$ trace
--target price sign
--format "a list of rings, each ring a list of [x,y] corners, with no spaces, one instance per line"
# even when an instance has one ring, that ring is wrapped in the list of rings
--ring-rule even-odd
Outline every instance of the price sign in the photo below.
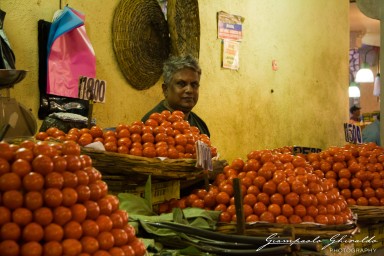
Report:
[[[321,149],[317,148],[306,147],[298,146],[294,146],[293,149],[293,154],[295,154],[295,155],[300,153],[302,154],[317,153],[321,152]]]
[[[208,145],[199,140],[196,143],[196,157],[197,155],[196,167],[202,168],[204,170],[208,170],[213,171],[212,158],[210,149]]]
[[[106,83],[104,80],[99,80],[99,79],[82,76],[81,76],[79,80],[79,93],[78,97],[81,99],[88,100],[93,100],[94,102],[98,102],[105,103]]]
[[[348,123],[344,123],[344,127],[345,137],[346,142],[357,144],[361,144],[363,143],[362,139],[362,135],[360,126]]]

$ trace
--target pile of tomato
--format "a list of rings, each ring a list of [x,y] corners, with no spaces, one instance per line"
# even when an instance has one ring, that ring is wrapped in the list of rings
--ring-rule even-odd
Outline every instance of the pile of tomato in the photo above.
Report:
[[[178,200],[173,199],[159,206],[159,213],[168,212],[174,207],[196,207],[221,211],[220,222],[231,222],[237,220],[234,196],[233,178],[237,178],[240,180],[243,203],[243,210],[246,222],[263,221],[273,223],[286,223],[295,224],[305,222],[312,222],[330,225],[337,225],[346,223],[352,219],[352,214],[338,188],[335,183],[325,179],[323,171],[317,170],[302,156],[292,155],[287,147],[280,150],[262,150],[249,152],[246,162],[240,158],[233,160],[231,164],[225,167],[222,173],[218,174],[209,189],[197,189],[191,194]]]
[[[323,176],[328,180],[336,187],[340,190],[340,194],[347,200],[348,205],[371,206],[384,206],[384,171],[383,167],[384,161],[384,148],[380,147],[373,143],[358,145],[347,145],[343,147],[331,147],[323,152],[310,154],[306,156],[308,161],[311,165],[318,173],[318,175]]]
[[[136,237],[135,230],[128,222],[128,212],[119,209],[119,199],[114,195],[109,194],[107,185],[102,179],[100,172],[92,166],[92,161],[89,156],[80,154],[80,146],[72,141],[51,145],[46,142],[24,141],[17,145],[0,142],[0,256],[25,255],[31,256],[40,255],[144,255],[146,251],[145,247],[140,239]]]
[[[212,157],[217,156],[217,149],[211,145],[210,138],[205,134],[201,134],[198,128],[189,124],[189,122],[184,120],[184,113],[180,111],[171,112],[166,110],[159,113],[153,113],[145,123],[140,121],[134,121],[131,125],[125,124],[118,124],[114,131],[110,130],[103,131],[100,127],[94,126],[89,129],[85,128],[81,129],[73,128],[69,130],[67,134],[55,127],[48,128],[46,131],[36,134],[36,139],[44,141],[45,140],[56,139],[62,141],[72,140],[83,146],[98,141],[102,143],[107,151],[146,157],[150,158],[159,157],[167,157],[172,159],[185,158],[196,158],[195,142],[199,140],[210,146]]]

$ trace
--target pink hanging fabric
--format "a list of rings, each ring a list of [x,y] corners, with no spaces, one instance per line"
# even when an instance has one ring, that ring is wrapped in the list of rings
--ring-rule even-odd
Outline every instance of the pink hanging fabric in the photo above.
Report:
[[[96,62],[94,50],[86,33],[85,25],[83,24],[59,35],[53,42],[48,55],[48,68],[47,93],[55,95],[76,98],[78,98],[78,93],[79,79],[81,76],[94,77],[96,76]],[[73,12],[84,21],[84,15],[72,9],[69,10]]]

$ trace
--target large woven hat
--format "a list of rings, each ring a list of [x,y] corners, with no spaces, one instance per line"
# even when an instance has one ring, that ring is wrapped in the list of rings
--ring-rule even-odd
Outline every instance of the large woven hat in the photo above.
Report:
[[[112,35],[114,51],[120,68],[130,85],[139,90],[147,89],[154,85],[160,79],[162,72],[163,62],[168,58],[170,51],[169,29],[163,13],[160,6],[156,0],[121,0],[115,10],[112,29]]]
[[[177,56],[189,54],[193,55],[197,60],[199,56],[200,42],[200,24],[199,17],[198,0],[185,0],[181,1],[173,0],[168,0],[167,5],[167,17],[168,23],[171,39],[171,54]]]

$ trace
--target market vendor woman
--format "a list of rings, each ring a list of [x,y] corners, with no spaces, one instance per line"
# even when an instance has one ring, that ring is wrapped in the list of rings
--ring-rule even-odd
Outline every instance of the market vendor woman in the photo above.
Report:
[[[201,133],[210,136],[209,130],[205,122],[197,115],[192,110],[198,101],[199,95],[200,80],[201,74],[201,69],[196,59],[189,55],[185,56],[175,56],[171,57],[164,63],[163,70],[163,75],[164,83],[162,84],[162,88],[164,96],[164,99],[144,116],[141,121],[145,122],[151,114],[156,112],[160,113],[164,110],[168,110],[172,112],[176,110],[182,111],[185,115],[185,119],[191,124],[189,125],[198,127]]]

